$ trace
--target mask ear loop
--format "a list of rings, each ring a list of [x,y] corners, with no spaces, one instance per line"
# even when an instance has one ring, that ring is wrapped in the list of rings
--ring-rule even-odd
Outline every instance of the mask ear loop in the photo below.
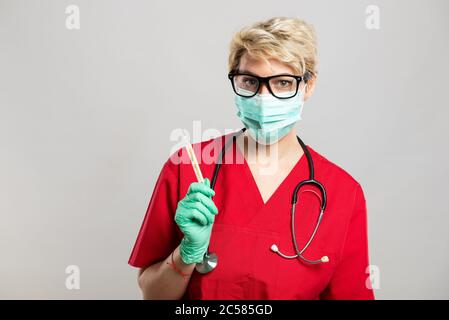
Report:
[[[303,77],[303,80],[305,84],[302,90],[303,91],[300,91],[303,99],[305,94],[307,89],[306,89],[308,85],[308,81],[311,77],[309,72],[307,70]],[[303,101],[302,101],[304,104],[304,98]]]
[[[303,100],[302,102],[304,103],[304,96],[306,92],[307,88],[306,90],[308,84],[306,82],[304,86],[302,89],[303,90],[299,90],[301,97],[302,95],[302,100]]]

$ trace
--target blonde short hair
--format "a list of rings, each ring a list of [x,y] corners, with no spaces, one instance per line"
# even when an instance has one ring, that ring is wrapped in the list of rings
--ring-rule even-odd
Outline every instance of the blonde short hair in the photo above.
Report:
[[[229,46],[230,52],[229,54],[228,65],[229,72],[237,70],[239,66],[241,57],[246,53],[252,57],[260,58],[267,62],[270,58],[275,59],[288,64],[300,75],[307,76],[316,76],[317,54],[317,49],[315,32],[313,27],[302,20],[296,18],[282,17],[274,17],[267,20],[257,22],[249,26],[243,28],[234,34]]]

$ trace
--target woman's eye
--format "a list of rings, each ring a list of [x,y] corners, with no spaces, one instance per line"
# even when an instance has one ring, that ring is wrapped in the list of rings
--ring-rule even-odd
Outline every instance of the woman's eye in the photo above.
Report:
[[[278,86],[282,87],[286,87],[291,86],[292,82],[287,80],[279,80],[278,82]]]
[[[253,79],[245,79],[244,81],[245,85],[249,86],[253,86],[257,84],[257,81]]]

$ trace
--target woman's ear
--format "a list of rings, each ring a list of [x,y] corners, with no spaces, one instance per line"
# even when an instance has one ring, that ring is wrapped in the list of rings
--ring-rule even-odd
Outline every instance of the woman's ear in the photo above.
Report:
[[[315,87],[316,79],[316,74],[311,74],[306,84],[304,97],[304,101],[308,100],[311,96],[313,93]]]

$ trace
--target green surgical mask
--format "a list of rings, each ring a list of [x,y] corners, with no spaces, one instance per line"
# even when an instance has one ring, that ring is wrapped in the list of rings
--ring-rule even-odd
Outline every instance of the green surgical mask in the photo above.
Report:
[[[300,120],[304,102],[302,93],[298,90],[296,95],[287,99],[279,99],[270,94],[257,94],[253,97],[247,98],[240,96],[236,94],[235,99],[235,103],[238,110],[237,115],[245,126],[253,139],[262,144],[266,145],[275,143],[290,132],[296,122]],[[249,92],[243,92],[241,93],[252,94]],[[243,89],[238,90],[245,91]]]

